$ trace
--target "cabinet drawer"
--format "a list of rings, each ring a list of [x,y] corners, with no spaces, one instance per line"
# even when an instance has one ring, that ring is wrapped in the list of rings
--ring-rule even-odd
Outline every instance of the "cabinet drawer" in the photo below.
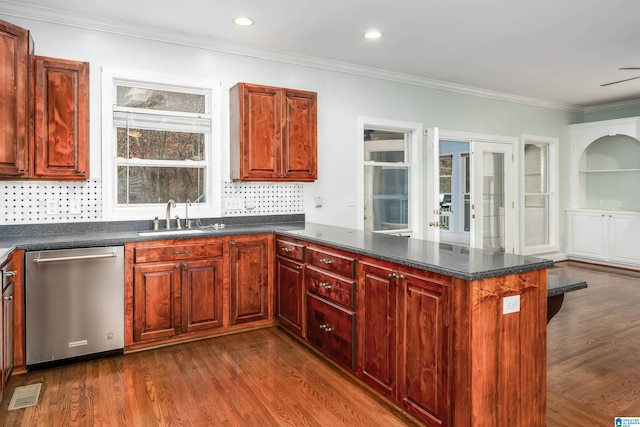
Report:
[[[309,264],[325,270],[351,278],[355,278],[355,270],[356,260],[353,258],[333,252],[331,252],[311,247],[306,247],[306,257]]]
[[[308,266],[305,271],[305,278],[306,288],[310,293],[324,297],[337,303],[345,307],[353,309],[355,301],[354,297],[355,281],[349,281],[322,271],[312,266]]]
[[[154,246],[136,247],[134,251],[135,257],[134,263],[140,263],[160,261],[185,260],[197,258],[221,257],[223,254],[223,243],[221,242],[203,242],[187,244],[171,245],[162,245]]]
[[[302,244],[284,240],[280,239],[276,239],[276,254],[292,259],[300,261],[304,261],[304,247]]]
[[[307,292],[307,338],[309,342],[321,350],[327,355],[346,368],[355,372],[354,340],[355,326],[355,315],[353,311],[342,309],[330,303],[326,302]]]

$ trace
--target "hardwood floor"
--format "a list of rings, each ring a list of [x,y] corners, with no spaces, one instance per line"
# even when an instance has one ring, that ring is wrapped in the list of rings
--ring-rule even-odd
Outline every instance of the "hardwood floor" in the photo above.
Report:
[[[562,262],[554,268],[554,273],[586,280],[588,288],[566,294],[562,309],[548,324],[547,388],[548,392],[548,426],[561,426],[582,425],[611,427],[615,416],[640,417],[640,272],[628,271],[573,262]],[[571,414],[585,413],[587,424],[571,424]]]
[[[394,410],[314,355],[280,330],[270,328],[105,359],[25,374],[13,377],[0,413],[0,420],[7,426],[294,426],[395,426],[418,425],[410,418]],[[6,410],[15,386],[43,382],[43,389],[37,406],[13,411]]]
[[[12,377],[0,411],[0,424],[7,426],[307,426],[417,426],[414,420],[400,413],[318,358],[286,334],[274,328],[238,334],[25,374]],[[553,272],[587,280],[589,287],[566,295],[564,305],[548,325],[548,370],[547,423],[549,427],[612,426],[614,416],[640,417],[640,273],[594,267],[577,263],[559,263]],[[6,410],[16,386],[43,382],[40,399],[35,407],[11,411]]]

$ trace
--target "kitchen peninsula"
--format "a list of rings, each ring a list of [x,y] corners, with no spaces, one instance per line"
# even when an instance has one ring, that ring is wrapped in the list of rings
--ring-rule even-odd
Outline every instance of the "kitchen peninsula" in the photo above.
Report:
[[[170,337],[152,337],[147,343],[135,341],[138,348],[180,341],[181,337],[208,336],[278,323],[305,343],[428,425],[545,425],[546,371],[547,270],[552,261],[303,222],[268,223],[228,225],[222,229],[207,228],[197,235],[141,236],[137,230],[107,229],[83,233],[71,227],[61,234],[32,233],[0,237],[0,247],[14,247],[15,252],[124,244],[127,258],[125,289],[125,334],[133,334],[135,291],[145,288],[136,285],[136,269],[143,271],[152,261],[188,269],[192,254],[167,262],[152,257],[161,254],[171,257],[185,245],[220,248],[201,257],[220,259],[222,307],[220,324],[205,332],[184,329],[191,312],[176,299],[172,306],[178,332]],[[255,270],[265,286],[255,286],[244,273]],[[237,262],[248,267],[237,269]]]

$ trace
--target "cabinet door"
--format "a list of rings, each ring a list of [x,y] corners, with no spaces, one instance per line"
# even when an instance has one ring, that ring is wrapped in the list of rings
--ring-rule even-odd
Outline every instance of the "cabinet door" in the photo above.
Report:
[[[134,267],[133,290],[134,295],[133,318],[134,342],[171,337],[180,333],[180,264],[174,263],[157,263],[159,264],[139,265]]]
[[[628,264],[640,264],[640,244],[638,244],[638,236],[640,236],[640,216],[627,214],[608,214],[609,232],[609,239],[610,245],[609,250],[610,260],[613,261]]]
[[[38,56],[35,59],[35,136],[34,159],[34,176],[38,178],[77,179],[81,180],[89,177],[89,63],[73,61]]]
[[[567,228],[568,246],[567,251],[569,255],[573,255],[599,259],[603,260],[607,258],[606,247],[606,218],[604,214],[600,212],[574,212],[567,212]]]
[[[282,175],[284,179],[292,181],[315,181],[317,177],[317,95],[315,92],[298,91],[284,88],[283,106],[285,114],[285,125],[283,129],[282,146]]]
[[[20,177],[27,174],[29,165],[28,140],[29,101],[28,94],[29,31],[4,21],[0,21],[0,101],[0,153],[0,176],[11,178]]]
[[[448,394],[449,325],[449,287],[407,274],[402,272],[401,298],[404,309],[401,318],[401,328],[403,339],[399,347],[399,394],[398,399],[408,411],[428,424],[433,426],[448,425],[447,409],[449,405],[447,398]]]
[[[268,237],[242,239],[231,241],[229,245],[230,257],[230,324],[245,323],[269,318],[272,311],[269,307],[269,253]]]
[[[302,328],[303,322],[302,316],[303,310],[303,266],[301,263],[277,256],[276,283],[276,306],[277,316],[281,324],[298,335],[304,336]]]
[[[223,258],[218,259],[183,262],[181,274],[182,308],[181,326],[182,333],[212,329],[223,326]]]
[[[280,147],[282,122],[281,103],[282,93],[278,88],[240,83],[232,89],[230,94],[231,106],[231,163],[232,178],[250,181],[255,180],[271,180],[279,176],[281,168],[281,158]]]
[[[398,289],[396,275],[391,269],[379,265],[362,262],[362,272],[358,294],[359,301],[358,308],[358,328],[361,344],[360,361],[358,369],[358,374],[363,380],[388,397],[395,398],[396,383],[397,339],[396,329],[397,297]]]

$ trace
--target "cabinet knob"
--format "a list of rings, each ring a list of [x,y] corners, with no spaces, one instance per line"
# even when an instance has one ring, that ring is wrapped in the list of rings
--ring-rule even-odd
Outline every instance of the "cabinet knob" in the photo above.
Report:
[[[321,287],[327,290],[328,290],[332,289],[332,285],[327,282],[321,282],[320,284],[319,282],[319,287]]]
[[[319,328],[325,332],[331,332],[334,328],[329,326],[325,324],[321,324],[320,326],[319,324]]]
[[[304,267],[301,265],[297,265],[296,268],[298,270],[300,270]]]

